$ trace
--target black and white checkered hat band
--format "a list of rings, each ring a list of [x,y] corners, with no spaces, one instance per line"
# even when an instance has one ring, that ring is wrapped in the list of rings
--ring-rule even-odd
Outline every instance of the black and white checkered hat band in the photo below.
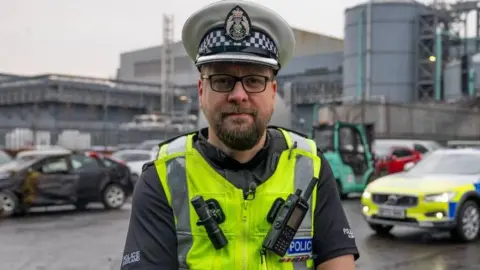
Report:
[[[230,47],[249,48],[249,47],[256,48],[263,50],[274,56],[277,58],[279,53],[275,44],[269,36],[261,32],[253,30],[251,31],[250,36],[246,37],[243,41],[238,42],[233,40],[226,36],[224,30],[218,29],[219,30],[214,30],[205,36],[200,44],[197,57],[207,54],[211,51],[220,48]]]

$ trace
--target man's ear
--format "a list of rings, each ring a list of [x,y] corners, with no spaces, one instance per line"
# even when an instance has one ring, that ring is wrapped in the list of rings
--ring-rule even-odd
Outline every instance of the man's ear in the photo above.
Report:
[[[272,86],[273,92],[272,90],[273,97],[272,95],[273,100],[275,100],[276,94],[278,90],[278,84],[276,80],[273,80],[272,82]]]
[[[203,97],[202,99],[204,89],[203,88],[203,83],[202,79],[199,79],[198,82],[197,90],[198,94],[199,107],[202,108],[202,107],[203,101],[202,103]]]

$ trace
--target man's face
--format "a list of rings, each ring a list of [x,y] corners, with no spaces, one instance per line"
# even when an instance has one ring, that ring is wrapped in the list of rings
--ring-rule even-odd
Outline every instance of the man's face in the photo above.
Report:
[[[200,106],[205,116],[209,123],[210,129],[229,148],[240,151],[251,149],[256,145],[264,133],[272,116],[277,88],[277,83],[273,79],[273,73],[271,69],[265,66],[249,64],[215,63],[202,67],[201,78],[198,84],[198,89]],[[243,80],[235,82],[235,77],[243,77]]]

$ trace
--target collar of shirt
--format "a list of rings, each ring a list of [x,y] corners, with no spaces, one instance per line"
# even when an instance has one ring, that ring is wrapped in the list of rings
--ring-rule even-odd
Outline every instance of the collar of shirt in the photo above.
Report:
[[[269,148],[272,141],[271,136],[267,130],[266,142],[263,147],[249,162],[245,163],[241,163],[225,154],[223,151],[209,143],[208,140],[208,127],[200,130],[198,134],[198,139],[195,144],[199,151],[214,165],[224,169],[235,170],[252,170],[262,163],[261,161],[267,158]]]

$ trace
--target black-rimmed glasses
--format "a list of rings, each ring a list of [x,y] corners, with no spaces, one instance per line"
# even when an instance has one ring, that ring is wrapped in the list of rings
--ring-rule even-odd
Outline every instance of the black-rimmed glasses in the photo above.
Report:
[[[241,82],[243,87],[246,92],[251,93],[259,93],[265,91],[267,83],[272,79],[268,76],[256,75],[248,75],[240,77],[226,74],[215,74],[213,75],[202,75],[201,78],[209,80],[211,89],[216,92],[229,92],[233,90],[237,82]]]

